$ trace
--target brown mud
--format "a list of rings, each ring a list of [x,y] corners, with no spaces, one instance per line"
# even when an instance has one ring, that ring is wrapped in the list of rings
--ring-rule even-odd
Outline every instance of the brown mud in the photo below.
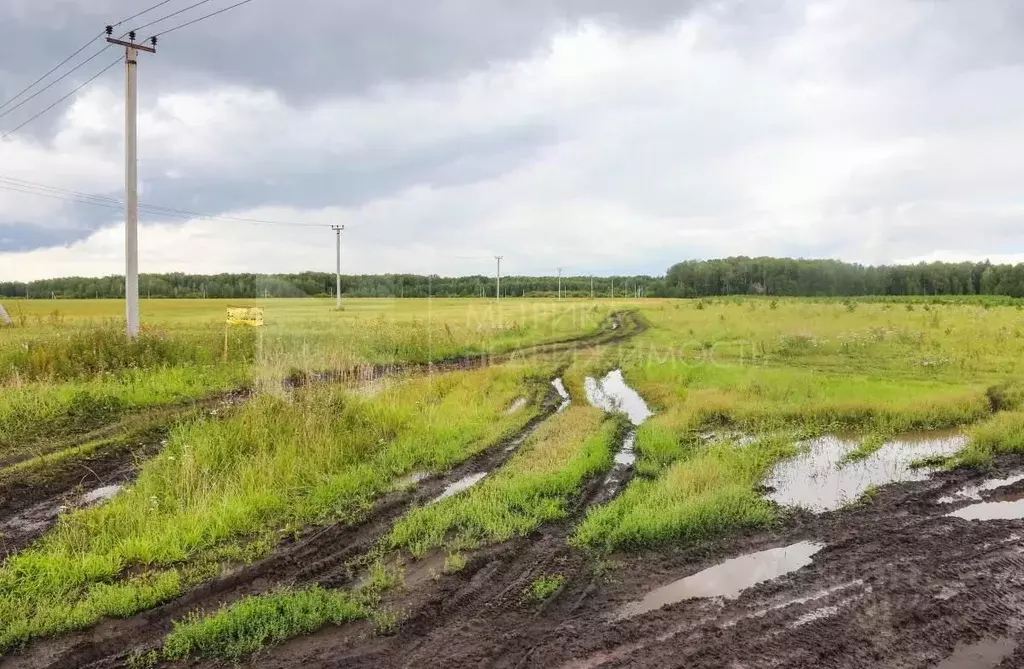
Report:
[[[720,540],[598,560],[570,549],[565,540],[574,520],[548,526],[530,536],[476,553],[459,574],[417,580],[388,604],[405,618],[392,636],[375,636],[363,625],[333,626],[252,657],[248,666],[270,669],[330,667],[716,667],[1019,667],[1024,663],[1024,521],[965,521],[945,515],[962,504],[938,504],[938,499],[972,483],[1024,470],[1024,456],[1002,457],[991,471],[940,472],[928,480],[883,486],[869,503],[820,514],[793,510],[773,529],[733,534]],[[736,557],[802,542],[825,544],[806,567],[746,589],[735,598],[689,599],[629,618],[617,615],[625,606],[670,583]],[[522,593],[536,577],[558,574],[567,577],[562,589],[541,605],[530,601]],[[581,511],[600,487],[592,484],[576,509]],[[221,667],[217,662],[195,662],[188,666]],[[986,492],[996,499],[1008,490]]]

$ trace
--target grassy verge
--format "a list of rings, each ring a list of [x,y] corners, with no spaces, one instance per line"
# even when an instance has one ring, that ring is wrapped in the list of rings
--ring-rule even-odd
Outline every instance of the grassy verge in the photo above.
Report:
[[[89,625],[104,616],[126,616],[173,596],[193,582],[210,577],[221,559],[249,559],[268,550],[282,531],[333,518],[344,520],[358,518],[400,477],[419,470],[440,472],[518,429],[536,413],[536,396],[547,392],[547,371],[524,367],[482,370],[409,380],[368,399],[331,387],[305,389],[292,398],[264,395],[254,398],[234,416],[224,421],[199,420],[176,428],[162,453],[145,464],[135,484],[105,505],[67,515],[40,543],[8,560],[0,570],[0,650],[34,637]],[[533,408],[507,414],[506,409],[518,396],[534,397]],[[129,567],[141,574],[116,580]]]
[[[234,389],[245,384],[248,377],[244,368],[236,365],[205,367],[168,367],[127,372],[118,376],[54,384],[36,382],[0,389],[0,460],[16,457],[21,453],[39,450],[40,441],[51,445],[54,439],[87,431],[117,420],[127,413],[200,399],[214,393]]]
[[[797,452],[789,438],[761,439],[742,448],[726,443],[700,448],[669,466],[655,479],[634,479],[621,495],[605,505],[593,508],[579,526],[571,540],[574,545],[602,551],[621,549],[641,549],[672,541],[699,541],[739,527],[765,525],[775,518],[773,508],[756,489],[762,479],[776,462]]]
[[[971,466],[984,467],[990,464],[994,456],[1009,453],[1024,453],[1024,411],[1010,411],[996,414],[968,430],[969,441],[968,446],[949,463],[952,466]]]
[[[311,633],[330,623],[339,624],[368,617],[370,613],[366,606],[347,592],[311,588],[302,590],[289,590],[261,596],[247,598],[210,616],[196,616],[177,623],[165,641],[162,654],[165,659],[181,660],[191,656],[231,660],[238,660],[247,655],[295,636]]]
[[[617,421],[607,419],[601,411],[584,406],[574,406],[543,423],[505,467],[466,492],[412,511],[400,520],[374,553],[380,558],[389,551],[404,551],[420,557],[433,548],[447,550],[446,571],[457,571],[466,563],[461,551],[525,535],[543,523],[565,517],[568,502],[588,478],[608,468],[619,429]],[[314,589],[251,597],[210,616],[195,616],[177,624],[165,643],[162,657],[177,659],[192,656],[235,659],[292,636],[308,633],[331,622],[343,622],[331,616],[338,605],[351,620],[381,613],[375,609],[382,591],[394,584],[379,560],[372,564],[369,585],[350,593]],[[528,595],[545,599],[562,585],[565,578],[557,574],[534,583]]]
[[[442,548],[452,552],[507,540],[528,533],[544,523],[565,517],[568,500],[580,489],[586,479],[609,468],[619,428],[615,421],[608,420],[600,410],[575,404],[543,424],[506,466],[466,492],[413,511],[398,521],[386,541],[387,548],[407,551],[419,557],[434,548]]]

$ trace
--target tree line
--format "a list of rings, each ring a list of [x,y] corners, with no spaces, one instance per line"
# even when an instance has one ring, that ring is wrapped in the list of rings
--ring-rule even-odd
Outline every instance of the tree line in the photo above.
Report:
[[[177,273],[139,275],[139,293],[142,298],[249,298],[274,297],[326,297],[334,294],[336,277],[334,273],[307,272],[295,274],[258,274],[240,273],[205,275]],[[457,277],[408,274],[346,275],[341,276],[342,295],[352,297],[493,297],[497,293],[495,276],[476,275]],[[100,278],[68,277],[27,282],[0,282],[0,297],[81,299],[94,298],[121,298],[124,294],[124,276],[114,275]],[[617,276],[613,277],[563,277],[561,281],[562,294],[570,297],[606,297],[630,296],[646,291],[647,296],[660,291],[661,279],[648,276]],[[500,283],[502,297],[537,297],[558,295],[559,277],[503,276]]]
[[[631,297],[638,294],[649,297],[705,297],[725,295],[755,295],[823,297],[868,295],[891,296],[928,295],[999,295],[1024,298],[1024,265],[998,265],[987,262],[944,263],[939,262],[910,265],[863,265],[835,260],[733,257],[723,259],[686,261],[671,266],[664,276],[561,277],[562,294],[569,297]],[[333,296],[336,275],[324,272],[306,272],[295,274],[262,274],[240,273],[205,275],[177,273],[140,275],[140,295],[145,298],[237,298]],[[494,297],[496,287],[495,277],[480,275],[455,277],[409,274],[343,275],[342,295],[353,297]],[[124,278],[117,275],[97,278],[69,277],[29,282],[0,282],[0,297],[57,298],[123,298]],[[502,297],[538,297],[558,295],[559,279],[554,276],[502,276]]]
[[[662,289],[663,296],[696,297],[733,294],[759,294],[783,296],[930,295],[1002,295],[1016,297],[1024,297],[1024,265],[995,265],[989,262],[933,263],[870,266],[833,260],[817,260],[763,257],[734,257],[725,259],[681,262],[668,268]]]

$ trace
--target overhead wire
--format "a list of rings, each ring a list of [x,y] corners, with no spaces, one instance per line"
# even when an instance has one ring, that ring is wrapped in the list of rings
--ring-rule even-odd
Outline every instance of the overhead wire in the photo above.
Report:
[[[153,37],[163,36],[180,29],[194,24],[251,2],[253,0],[241,0],[241,1],[205,15],[163,31],[154,34]]]
[[[2,189],[83,204],[119,209],[123,208],[124,202],[120,199],[102,195],[82,192],[0,175],[0,189]],[[196,219],[225,222],[235,222],[293,227],[328,227],[326,224],[271,220],[208,214],[158,205],[140,203],[139,208],[146,213],[191,219]]]
[[[6,108],[12,103],[37,85],[70,61],[87,48],[98,39],[102,38],[105,33],[101,31],[100,33],[92,37],[76,50],[45,73],[33,81],[20,91],[8,99],[0,105],[0,111]],[[174,0],[161,0],[161,1],[143,10],[121,20],[111,26],[117,27],[173,1]]]
[[[117,58],[97,73],[45,108],[35,114],[14,128],[0,135],[0,140],[6,139],[9,136],[37,118],[41,116],[89,84],[117,64],[122,61],[122,57],[118,56]]]
[[[87,48],[105,33],[101,33],[91,38],[84,44],[70,55],[59,63],[2,104],[0,104],[0,111],[5,108],[35,86]]]
[[[134,31],[137,33],[143,29],[165,20],[181,14],[211,1],[212,0],[199,0],[199,1],[182,9],[166,15],[134,28]]]
[[[42,88],[12,107],[10,107],[4,111],[0,112],[0,119],[13,112],[41,94],[45,92],[102,54],[111,46],[107,45],[98,51]]]

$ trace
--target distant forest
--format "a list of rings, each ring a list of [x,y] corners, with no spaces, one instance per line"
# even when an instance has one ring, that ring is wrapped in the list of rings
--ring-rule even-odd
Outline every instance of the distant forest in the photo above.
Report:
[[[726,295],[825,296],[992,295],[1024,297],[1024,265],[996,265],[989,263],[925,263],[913,265],[867,266],[834,260],[735,257],[723,259],[687,261],[671,266],[664,277],[638,276],[595,277],[577,276],[561,278],[563,294],[572,297],[602,297],[704,297]],[[140,296],[155,298],[234,298],[332,296],[336,280],[333,273],[308,272],[296,274],[145,274],[140,277]],[[494,296],[496,279],[492,276],[443,277],[408,274],[342,276],[342,294],[353,297],[469,297]],[[70,277],[29,282],[0,282],[0,297],[59,298],[115,298],[123,296],[123,276],[110,276],[99,278]],[[558,277],[502,276],[501,285],[502,297],[536,297],[557,295]]]

